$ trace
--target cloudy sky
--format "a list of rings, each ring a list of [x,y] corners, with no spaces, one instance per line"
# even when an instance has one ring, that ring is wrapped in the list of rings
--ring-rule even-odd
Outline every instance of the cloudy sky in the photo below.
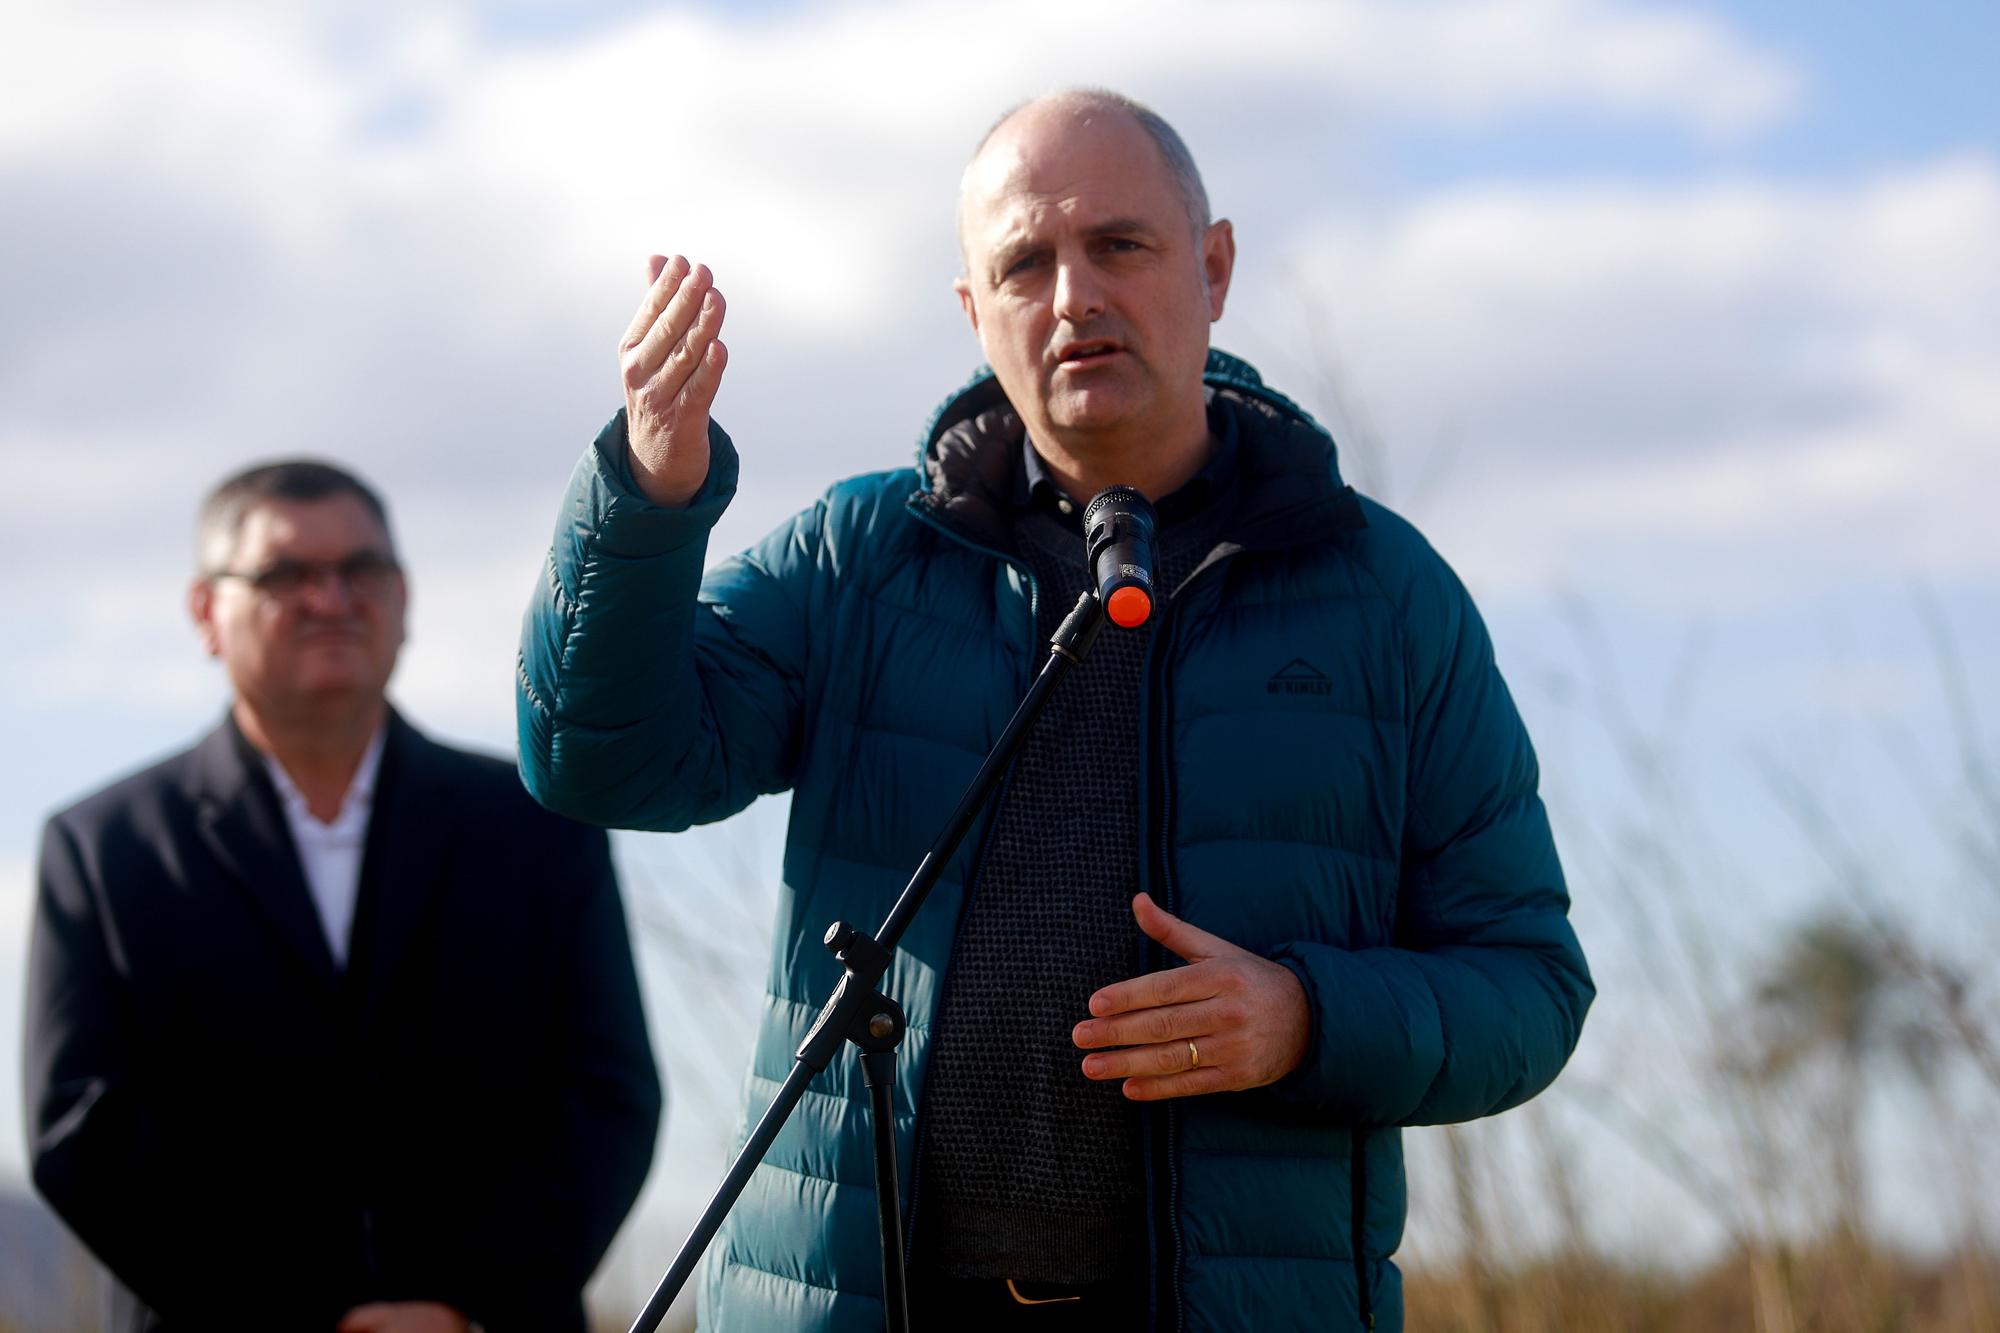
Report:
[[[446,738],[510,749],[513,634],[569,466],[618,401],[614,353],[653,249],[706,259],[729,297],[730,370],[716,411],[744,448],[744,487],[714,550],[740,547],[841,475],[905,462],[928,409],[979,360],[951,294],[953,185],[969,145],[1006,104],[1062,84],[1106,83],[1153,103],[1183,130],[1240,242],[1239,274],[1215,342],[1248,357],[1334,428],[1351,478],[1416,519],[1479,595],[1538,741],[1557,818],[1578,828],[1636,792],[1603,719],[1621,715],[1684,746],[1686,796],[1733,864],[1784,870],[1803,855],[1758,773],[1809,771],[1870,845],[1903,850],[1907,783],[1886,777],[1885,749],[1946,780],[1960,751],[1937,644],[1947,639],[1973,682],[2000,666],[2000,105],[1986,87],[2000,10],[1986,3],[1267,0],[986,6],[937,0],[654,6],[524,0],[298,4],[18,2],[0,56],[0,579],[14,628],[0,649],[0,1180],[22,1174],[15,1039],[35,836],[47,812],[210,726],[225,699],[181,612],[196,500],[222,472],[279,452],[346,460],[385,489],[414,575],[413,634],[395,692],[412,716]],[[674,848],[635,838],[621,852],[660,912],[767,853],[782,819],[765,810],[758,825]],[[681,1069],[672,1169],[706,1178],[714,1133],[694,1074]],[[1618,933],[1587,899],[1589,854],[1571,851],[1587,944],[1615,961]],[[655,988],[655,1026],[681,1002]]]

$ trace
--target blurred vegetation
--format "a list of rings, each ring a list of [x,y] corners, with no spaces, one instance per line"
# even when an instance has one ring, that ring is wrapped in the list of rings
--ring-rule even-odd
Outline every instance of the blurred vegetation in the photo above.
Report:
[[[1967,1252],[1927,1263],[1901,1258],[1881,1248],[1826,1242],[1815,1245],[1738,1251],[1690,1273],[1623,1264],[1594,1253],[1544,1259],[1499,1270],[1472,1264],[1407,1273],[1407,1328],[1414,1333],[1730,1333],[1739,1330],[1811,1330],[1817,1333],[1983,1333],[1996,1328],[1995,1313],[2000,1307],[2000,1256]]]
[[[1900,785],[1924,827],[1897,829],[1908,859],[1884,856],[1851,815],[1838,814],[1819,769],[1755,758],[1771,806],[1818,867],[1816,883],[1762,883],[1709,830],[1692,795],[1701,790],[1683,749],[1692,673],[1676,673],[1658,723],[1645,727],[1619,688],[1609,645],[1584,605],[1569,617],[1590,668],[1554,691],[1612,746],[1634,797],[1608,816],[1558,804],[1574,891],[1616,932],[1599,978],[1620,990],[1594,1060],[1578,1062],[1542,1099],[1504,1118],[1441,1130],[1447,1185],[1413,1221],[1404,1259],[1409,1329],[1426,1333],[1538,1333],[1542,1330],[1745,1330],[1751,1333],[2000,1333],[2000,1254],[1990,1233],[1992,1148],[2000,1116],[2000,1010],[1988,960],[2000,938],[2000,785],[1949,630],[1920,587],[1912,599],[1936,661],[1954,757],[1942,778],[1907,760],[1926,749],[1890,728],[1873,740],[1874,803]],[[1933,1238],[1919,1253],[1895,1241],[1874,1190],[1894,1183],[1905,1224],[1911,1199],[1921,1199]],[[1698,1264],[1650,1242],[1683,1231],[1664,1214],[1689,1212],[1721,1239]],[[1645,1175],[1680,1197],[1671,1209],[1629,1184]],[[1592,1138],[1610,1153],[1575,1151]]]

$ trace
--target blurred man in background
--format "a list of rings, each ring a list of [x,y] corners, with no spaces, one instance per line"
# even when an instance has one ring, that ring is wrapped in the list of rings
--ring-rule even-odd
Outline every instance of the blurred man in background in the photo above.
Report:
[[[190,608],[204,647],[226,667],[235,696],[224,722],[198,744],[55,815],[46,826],[30,955],[25,1078],[33,1180],[111,1274],[111,1328],[178,1331],[232,1328],[354,1333],[583,1330],[582,1288],[642,1186],[662,1105],[606,836],[549,814],[525,796],[510,764],[444,747],[419,734],[384,698],[404,635],[407,589],[380,498],[352,475],[322,462],[290,461],[255,467],[222,483],[202,507]]]
[[[764,1032],[753,1057],[749,1117],[767,1105],[838,970],[817,940],[828,922],[879,923],[1026,690],[1056,623],[1090,584],[1081,513],[1113,483],[1144,491],[1162,523],[1154,582],[1165,604],[1141,630],[1108,629],[1051,699],[987,823],[946,869],[883,986],[909,1014],[896,1091],[907,1183],[913,1324],[1100,1330],[1401,1328],[1396,1249],[1405,1213],[1399,1126],[1494,1114],[1539,1092],[1569,1057],[1593,994],[1537,786],[1535,757],[1467,592],[1413,528],[1340,483],[1331,439],[1244,363],[1208,349],[1236,258],[1181,138],[1154,113],[1112,93],[1075,91],[1029,102],[996,124],[964,174],[959,300],[991,367],[938,409],[914,467],[846,481],[762,544],[702,576],[707,534],[736,489],[737,454],[708,414],[725,367],[722,300],[705,268],[662,256],[620,349],[627,404],[577,468],[522,644],[520,754],[531,791],[558,810],[603,823],[670,829],[731,814],[761,793],[792,789],[791,838]],[[883,1310],[865,1095],[851,1059],[822,1074],[710,1252],[707,1313],[724,1330],[881,1328]]]

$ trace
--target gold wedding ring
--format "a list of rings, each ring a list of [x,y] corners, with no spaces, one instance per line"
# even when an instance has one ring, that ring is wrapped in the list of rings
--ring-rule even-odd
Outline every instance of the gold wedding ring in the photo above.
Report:
[[[1190,1069],[1198,1069],[1201,1063],[1197,1047],[1194,1041],[1189,1040],[1187,1044],[1190,1056]]]

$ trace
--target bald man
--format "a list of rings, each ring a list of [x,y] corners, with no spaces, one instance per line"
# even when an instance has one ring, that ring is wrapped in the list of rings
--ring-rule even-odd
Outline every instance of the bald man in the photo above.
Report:
[[[1399,1127],[1490,1115],[1535,1095],[1567,1060],[1593,994],[1541,802],[1533,753],[1466,592],[1413,528],[1340,482],[1331,438],[1244,363],[1208,347],[1229,291],[1236,250],[1180,137],[1155,113],[1117,94],[1085,89],[1035,100],[1003,116],[977,150],[961,182],[958,298],[990,368],[939,408],[916,466],[844,481],[758,546],[702,575],[707,533],[735,491],[738,456],[709,413],[726,366],[723,299],[707,267],[662,256],[620,348],[626,403],[575,470],[548,569],[524,628],[518,703],[522,771],[533,794],[559,812],[611,825],[672,830],[735,813],[761,793],[793,792],[785,890],[744,1124],[763,1113],[838,971],[817,940],[831,920],[880,921],[1022,696],[1057,621],[1088,586],[1081,509],[1107,485],[1135,486],[1157,506],[1159,610],[1141,630],[1108,630],[1054,696],[986,822],[945,872],[884,984],[910,1016],[896,1084],[914,1323],[1055,1329],[1401,1328],[1396,1249],[1405,1209]],[[884,1321],[865,1094],[854,1061],[838,1060],[815,1084],[709,1254],[702,1317],[714,1329],[874,1329]]]

